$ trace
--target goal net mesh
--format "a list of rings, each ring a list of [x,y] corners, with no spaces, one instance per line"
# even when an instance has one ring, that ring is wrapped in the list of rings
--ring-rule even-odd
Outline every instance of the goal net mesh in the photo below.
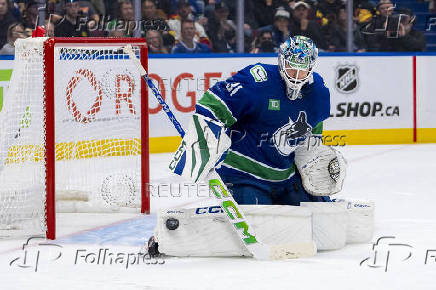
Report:
[[[45,208],[46,199],[45,128],[45,82],[54,83],[55,125],[55,140],[56,162],[55,169],[57,212],[76,212],[139,211],[141,197],[141,78],[135,67],[123,52],[120,44],[56,44],[54,50],[54,76],[45,75],[44,58],[44,42],[47,38],[17,40],[13,73],[0,117],[0,235],[12,235],[12,231],[25,233],[42,232],[46,231]]]

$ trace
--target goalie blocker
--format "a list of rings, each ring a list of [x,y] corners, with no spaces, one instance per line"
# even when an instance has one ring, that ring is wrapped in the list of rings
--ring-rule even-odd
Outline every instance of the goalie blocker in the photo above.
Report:
[[[339,200],[335,202],[313,202],[301,203],[301,206],[270,205],[241,205],[241,207],[252,224],[259,238],[266,244],[272,248],[282,244],[293,244],[300,252],[308,252],[315,242],[317,250],[329,250],[340,249],[348,243],[361,243],[371,240],[374,228],[374,206],[373,202]],[[150,254],[156,254],[156,245],[159,252],[171,256],[251,256],[226,220],[223,211],[220,206],[210,206],[188,209],[168,209],[158,212],[158,221],[153,242],[149,250]]]

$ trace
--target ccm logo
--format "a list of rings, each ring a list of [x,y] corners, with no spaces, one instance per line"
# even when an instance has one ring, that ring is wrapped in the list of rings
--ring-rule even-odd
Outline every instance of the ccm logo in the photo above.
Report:
[[[207,207],[197,208],[195,212],[197,214],[204,214],[208,213],[212,214],[219,213],[223,213],[223,211],[221,207],[219,206],[213,206],[211,207]]]

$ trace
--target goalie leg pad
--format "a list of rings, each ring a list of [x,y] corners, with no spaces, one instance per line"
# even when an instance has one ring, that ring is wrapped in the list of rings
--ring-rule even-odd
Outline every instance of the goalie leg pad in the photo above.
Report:
[[[172,256],[251,256],[235,233],[226,219],[220,206],[212,206],[193,209],[179,209],[163,210],[158,213],[158,221],[155,233],[155,237],[159,245],[159,252]],[[295,244],[313,246],[312,236],[311,211],[305,208],[293,206],[269,205],[240,205],[242,209],[251,223],[259,239],[266,244],[272,247],[282,244]],[[167,219],[177,219],[179,226],[171,231],[167,226]]]
[[[347,232],[347,243],[363,243],[371,241],[374,233],[374,219],[375,203],[371,201],[345,200],[335,200],[335,203],[341,203],[345,204],[347,212],[348,219]]]
[[[335,200],[335,202],[307,202],[301,203],[301,206],[312,210],[313,232],[313,238],[319,250],[330,250],[339,249],[350,243],[364,243],[372,240],[374,229],[374,210],[375,206],[374,202],[368,201]]]
[[[319,250],[333,250],[343,248],[347,241],[347,213],[345,203],[325,202],[302,202],[300,206],[310,209],[312,213],[313,238]]]

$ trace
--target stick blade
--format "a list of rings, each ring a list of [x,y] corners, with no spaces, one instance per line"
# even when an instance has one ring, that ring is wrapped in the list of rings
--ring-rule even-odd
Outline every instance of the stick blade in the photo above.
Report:
[[[271,249],[266,245],[260,242],[257,242],[257,243],[249,245],[246,245],[247,249],[252,253],[254,258],[257,260],[270,260],[271,254]]]
[[[283,244],[270,246],[270,259],[273,260],[294,259],[296,258],[311,257],[315,255],[317,251],[316,245],[312,240],[312,242],[285,244]]]

